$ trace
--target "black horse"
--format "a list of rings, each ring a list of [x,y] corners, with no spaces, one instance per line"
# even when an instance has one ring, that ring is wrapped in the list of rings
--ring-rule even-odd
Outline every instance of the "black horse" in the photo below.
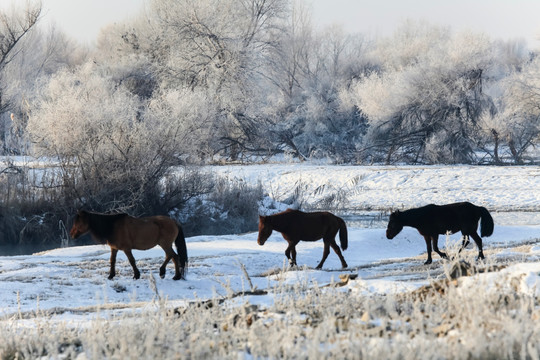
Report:
[[[454,233],[460,231],[464,237],[460,251],[469,244],[469,235],[473,238],[479,250],[478,259],[484,259],[482,247],[482,238],[478,235],[477,230],[479,220],[481,219],[481,237],[493,235],[494,223],[490,214],[486,208],[477,206],[468,202],[462,202],[439,206],[432,204],[423,207],[407,210],[402,212],[398,211],[394,212],[390,216],[386,233],[387,239],[392,239],[406,226],[415,227],[424,238],[427,246],[427,252],[428,258],[425,264],[432,264],[432,249],[443,258],[447,258],[446,254],[442,252],[438,249],[438,238],[439,234]]]

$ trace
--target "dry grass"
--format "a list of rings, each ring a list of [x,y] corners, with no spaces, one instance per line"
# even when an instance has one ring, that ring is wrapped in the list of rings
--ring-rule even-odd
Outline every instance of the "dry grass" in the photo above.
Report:
[[[100,315],[100,310],[86,321],[76,323],[53,321],[48,314],[38,313],[27,319],[15,317],[0,322],[0,352],[2,359],[50,357],[67,359],[184,358],[188,359],[217,358],[233,359],[244,358],[287,358],[304,359],[333,358],[366,359],[538,359],[540,355],[540,310],[538,298],[518,291],[517,279],[499,272],[495,282],[480,276],[435,281],[429,286],[410,293],[395,295],[362,295],[347,286],[323,287],[306,283],[293,286],[281,284],[272,289],[273,301],[264,306],[251,305],[245,297],[237,297],[233,294],[227,299],[196,303],[184,308],[173,308],[164,301],[158,299],[152,308],[135,306],[119,315],[107,315],[105,308]],[[449,262],[444,271],[450,273],[454,263]],[[486,268],[475,267],[472,272],[484,272]],[[344,277],[343,282],[356,280]],[[488,266],[487,270],[499,271]]]

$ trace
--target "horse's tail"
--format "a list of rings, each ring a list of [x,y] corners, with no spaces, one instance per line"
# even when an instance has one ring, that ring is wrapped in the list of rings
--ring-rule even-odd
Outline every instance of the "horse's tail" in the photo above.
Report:
[[[483,237],[485,236],[489,236],[493,234],[494,227],[494,223],[493,219],[488,210],[484,207],[478,207],[479,215],[480,213],[481,223],[481,236]]]
[[[339,226],[339,230],[340,242],[342,250],[346,250],[348,247],[348,234],[346,225],[343,219],[339,217],[335,217],[338,219]]]
[[[184,278],[184,276],[187,272],[188,259],[186,243],[184,234],[181,226],[178,222],[177,224],[178,230],[177,238],[176,236],[175,243],[180,263],[181,269],[181,277]]]

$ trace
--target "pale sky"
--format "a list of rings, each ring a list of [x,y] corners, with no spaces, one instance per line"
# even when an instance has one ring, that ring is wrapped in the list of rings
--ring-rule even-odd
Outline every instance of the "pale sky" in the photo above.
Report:
[[[468,29],[478,32],[484,32],[493,39],[525,39],[530,47],[536,49],[540,47],[540,0],[362,0],[304,0],[311,4],[315,21],[322,26],[332,24],[342,24],[347,31],[363,33],[370,36],[386,36],[392,34],[396,28],[407,19],[426,20],[433,24],[449,25],[454,32]],[[99,29],[108,24],[125,20],[137,14],[149,0],[42,0],[44,10],[43,15],[43,22],[53,21],[71,36],[83,42],[91,42],[96,39]],[[0,0],[0,8],[4,8],[13,3],[13,0]],[[21,0],[16,1],[20,4]]]
[[[389,0],[309,0],[313,5],[313,11],[315,19],[322,24],[328,24],[334,22],[343,24],[347,31],[353,31],[378,36],[387,36],[392,34],[398,26],[408,19],[419,20],[426,20],[430,23],[438,25],[449,25],[454,32],[468,30],[485,33],[493,39],[525,39],[530,47],[536,49],[540,48],[540,0]]]

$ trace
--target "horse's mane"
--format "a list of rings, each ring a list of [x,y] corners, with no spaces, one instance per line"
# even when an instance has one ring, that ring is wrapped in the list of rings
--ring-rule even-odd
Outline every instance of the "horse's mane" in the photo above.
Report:
[[[299,210],[289,208],[285,210],[271,215],[266,216],[267,219],[277,219],[278,221],[282,219],[283,218],[288,218],[291,214],[298,213],[303,213]]]
[[[290,216],[290,214],[303,214],[303,212],[299,210],[289,208],[281,212],[272,215],[266,216],[269,218],[278,218]]]
[[[89,212],[84,212],[88,217],[89,228],[92,234],[100,240],[105,240],[113,234],[114,228],[115,223],[119,220],[124,218],[129,215],[125,213],[113,214],[104,214]]]

